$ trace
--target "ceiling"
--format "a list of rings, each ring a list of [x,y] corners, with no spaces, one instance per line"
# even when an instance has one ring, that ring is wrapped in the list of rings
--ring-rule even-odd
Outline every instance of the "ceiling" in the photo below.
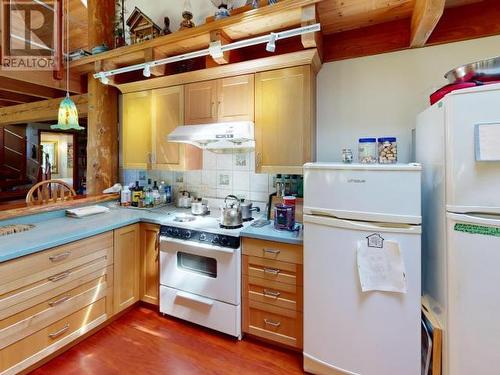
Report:
[[[318,4],[318,12],[322,28],[323,34],[331,34],[365,27],[373,25],[411,17],[416,0],[325,0]],[[481,1],[483,0],[446,0],[446,7],[453,7]]]

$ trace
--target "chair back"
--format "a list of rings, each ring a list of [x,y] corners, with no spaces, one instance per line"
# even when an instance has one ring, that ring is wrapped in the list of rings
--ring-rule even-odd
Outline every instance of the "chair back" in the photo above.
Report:
[[[65,182],[60,180],[45,180],[47,181],[42,181],[34,185],[28,192],[26,198],[26,202],[29,206],[49,204],[73,200],[76,194],[73,188]]]

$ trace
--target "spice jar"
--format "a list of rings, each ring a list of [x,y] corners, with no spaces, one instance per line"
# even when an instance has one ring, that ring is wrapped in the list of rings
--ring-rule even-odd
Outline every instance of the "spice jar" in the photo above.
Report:
[[[360,163],[366,164],[370,164],[377,163],[378,159],[377,142],[376,138],[360,138],[358,145],[358,159]]]
[[[387,137],[385,138],[379,138],[378,143],[379,163],[384,164],[390,164],[397,163],[397,139],[394,137]]]

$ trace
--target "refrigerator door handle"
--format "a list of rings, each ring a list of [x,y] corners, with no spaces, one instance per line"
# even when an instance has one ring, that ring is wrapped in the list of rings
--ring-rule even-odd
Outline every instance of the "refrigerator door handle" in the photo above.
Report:
[[[482,214],[468,214],[446,213],[447,217],[450,219],[461,222],[474,224],[485,225],[500,226],[500,215]]]
[[[308,223],[356,230],[361,230],[379,232],[413,233],[417,234],[421,233],[421,225],[400,224],[367,222],[365,222],[346,220],[328,217],[308,215],[304,215],[304,223]]]

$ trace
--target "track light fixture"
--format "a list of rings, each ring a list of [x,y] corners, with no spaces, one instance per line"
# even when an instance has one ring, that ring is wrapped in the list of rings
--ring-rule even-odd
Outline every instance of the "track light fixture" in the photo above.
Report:
[[[266,51],[274,53],[276,48],[277,34],[275,33],[271,33],[269,39],[269,40],[266,46]]]
[[[102,84],[107,85],[111,82],[110,81],[108,77],[107,78],[104,72],[100,72],[102,73],[99,73],[99,78]]]
[[[144,67],[143,73],[144,77],[148,78],[151,77],[151,68],[150,64],[146,64]]]

